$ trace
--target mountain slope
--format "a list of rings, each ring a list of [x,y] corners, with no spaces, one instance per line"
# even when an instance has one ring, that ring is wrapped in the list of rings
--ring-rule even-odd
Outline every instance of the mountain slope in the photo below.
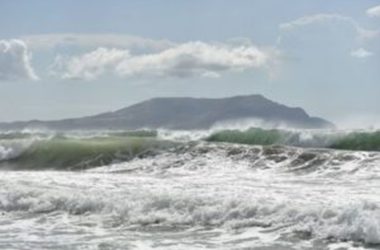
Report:
[[[128,129],[151,128],[183,129],[187,130],[200,129],[208,129],[218,122],[239,120],[246,119],[258,119],[270,124],[283,124],[290,127],[301,128],[330,128],[335,125],[323,119],[309,116],[303,109],[289,107],[274,102],[260,95],[250,95],[248,96],[240,96],[216,99],[200,98],[154,98],[113,112],[109,112],[87,117],[61,120],[55,121],[36,121],[5,123],[0,124],[0,129],[44,128],[58,130],[93,129]]]

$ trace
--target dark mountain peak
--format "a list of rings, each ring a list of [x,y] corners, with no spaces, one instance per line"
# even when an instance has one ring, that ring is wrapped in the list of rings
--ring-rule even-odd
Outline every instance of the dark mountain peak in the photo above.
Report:
[[[17,129],[29,127],[41,127],[58,130],[93,129],[133,129],[148,128],[155,129],[159,128],[189,130],[198,129],[208,129],[217,123],[253,119],[262,121],[267,124],[280,125],[297,128],[330,128],[334,126],[333,124],[320,118],[310,117],[302,108],[296,107],[289,107],[272,101],[259,94],[220,98],[204,98],[182,97],[159,97],[150,99],[113,112],[109,112],[87,117],[54,121],[38,121],[22,122],[6,124],[0,124],[0,128],[13,129]]]

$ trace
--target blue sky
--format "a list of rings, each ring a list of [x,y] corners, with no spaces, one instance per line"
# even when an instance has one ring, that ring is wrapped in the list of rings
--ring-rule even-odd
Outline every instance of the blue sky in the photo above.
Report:
[[[86,115],[117,109],[152,97],[165,96],[221,97],[234,95],[259,93],[284,104],[303,107],[310,114],[327,118],[341,125],[354,124],[358,126],[380,125],[380,7],[380,1],[368,0],[309,0],[281,1],[277,0],[217,1],[202,0],[186,1],[93,1],[34,1],[2,0],[0,6],[0,121],[32,119],[53,119]]]

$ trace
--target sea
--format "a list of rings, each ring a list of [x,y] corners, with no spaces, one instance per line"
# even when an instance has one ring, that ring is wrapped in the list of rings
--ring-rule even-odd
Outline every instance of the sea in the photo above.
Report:
[[[195,250],[202,249],[249,250],[328,249],[333,250],[356,249],[380,249],[380,131],[343,131],[267,130],[254,128],[246,130],[194,131],[147,130],[135,131],[84,131],[56,132],[39,130],[11,131],[0,131],[0,249],[68,249],[130,249]]]

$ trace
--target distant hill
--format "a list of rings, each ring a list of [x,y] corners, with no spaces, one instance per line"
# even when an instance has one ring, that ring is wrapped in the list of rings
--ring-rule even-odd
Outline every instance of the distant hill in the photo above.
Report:
[[[0,129],[7,130],[18,130],[26,128],[43,128],[55,130],[105,129],[130,129],[149,128],[153,129],[160,128],[184,130],[207,129],[211,127],[216,123],[236,120],[257,119],[269,124],[282,124],[290,127],[299,128],[331,128],[335,126],[332,123],[320,118],[314,117],[310,117],[303,109],[290,107],[276,103],[260,95],[250,95],[248,96],[240,96],[216,99],[202,98],[155,98],[112,112],[102,113],[97,115],[79,118],[50,121],[41,121],[35,120],[22,122],[0,123]]]

